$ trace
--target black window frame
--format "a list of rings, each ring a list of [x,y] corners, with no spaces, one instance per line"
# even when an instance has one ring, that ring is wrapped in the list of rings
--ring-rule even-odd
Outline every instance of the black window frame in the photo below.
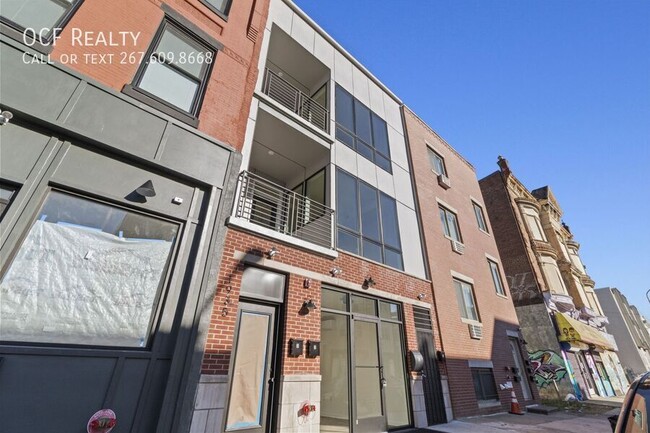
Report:
[[[496,293],[501,296],[507,296],[505,286],[501,277],[501,273],[500,268],[498,262],[488,258],[487,259]]]
[[[209,39],[199,34],[183,22],[176,18],[166,14],[158,28],[145,54],[131,83],[124,86],[123,93],[140,100],[167,114],[193,126],[198,127],[198,119],[207,87],[218,52],[223,47],[219,44],[212,43]],[[149,65],[151,59],[168,29],[176,36],[182,39],[191,45],[197,44],[206,49],[203,53],[212,52],[212,61],[204,63],[200,74],[201,78],[192,102],[191,110],[187,111],[162,98],[139,87]],[[164,62],[161,58],[156,61],[163,63],[184,77],[197,80],[175,65]]]
[[[493,368],[485,367],[470,367],[476,397],[479,402],[499,402],[499,397]],[[490,377],[490,384],[493,385],[493,391],[484,389],[484,383],[481,379],[488,376]]]
[[[443,234],[448,238],[453,240],[457,242],[463,243],[463,238],[457,213],[452,211],[443,205],[439,203],[439,211],[445,211],[445,217],[444,222],[441,220],[443,227]],[[458,234],[458,239],[454,239],[451,235],[451,231],[449,230],[448,223],[447,213],[448,213],[454,216],[456,230]]]
[[[429,158],[429,162],[431,163],[433,172],[439,175],[442,175],[448,177],[446,164],[445,161],[444,157],[441,155],[435,150],[430,146],[427,145],[427,151]],[[438,158],[441,162],[442,169],[443,173],[439,173],[436,167],[434,162],[431,160],[432,156]]]
[[[388,134],[388,126],[386,121],[364,104],[353,96],[350,92],[337,83],[335,90],[335,106],[338,99],[337,94],[339,91],[343,92],[352,99],[352,118],[353,128],[357,129],[356,106],[358,105],[368,110],[370,121],[370,125],[371,143],[368,143],[357,135],[356,131],[352,131],[335,119],[336,128],[335,135],[337,140],[352,149],[360,155],[374,163],[378,167],[392,174],[392,162],[390,152],[390,142]],[[375,122],[381,122],[378,126],[385,130],[386,146],[387,148],[385,152],[377,148],[376,143],[379,139],[375,137]],[[339,138],[339,133],[340,129],[343,134],[350,136],[352,140],[352,144],[345,141]],[[388,162],[386,166],[377,163],[377,155]],[[371,150],[370,155],[362,153],[359,149],[365,149],[365,146]],[[338,118],[338,111],[335,113]]]
[[[39,35],[27,33],[26,28],[10,19],[0,15],[0,25],[1,33],[6,35],[13,39],[23,43],[25,42],[24,38],[30,36],[30,42],[33,42],[32,48],[42,53],[48,54],[52,52],[53,48],[54,33],[59,33],[66,26],[85,0],[74,0],[68,5],[64,5],[62,1],[48,0],[53,3],[61,4],[65,6],[66,10],[52,26],[50,32],[47,37],[42,39]],[[53,30],[60,30],[56,32]]]
[[[227,0],[226,7],[222,10],[221,10],[212,4],[211,4],[209,0],[199,0],[199,1],[225,21],[228,21],[228,17],[233,3],[233,0]]]
[[[339,213],[337,211],[336,232],[336,236],[337,240],[340,232],[357,239],[357,251],[351,251],[344,249],[337,245],[337,248],[350,253],[358,255],[366,259],[403,271],[404,269],[403,251],[401,243],[401,234],[399,228],[399,218],[397,214],[397,207],[396,200],[378,189],[340,168],[336,169],[337,182],[336,186],[338,195],[339,176],[342,174],[348,176],[354,180],[356,184],[357,216],[357,230],[339,224],[338,217]],[[361,195],[361,185],[375,191],[377,199],[377,211],[379,234],[379,240],[364,235],[363,231],[362,218],[363,209]],[[385,240],[384,225],[384,219],[387,217],[383,215],[382,202],[382,198],[390,201],[394,203],[397,240],[398,246],[387,244]],[[364,255],[364,241],[380,248],[381,252],[381,261],[370,258]],[[399,267],[386,262],[386,251],[391,253],[398,254],[400,259]]]
[[[489,234],[489,231],[485,214],[483,207],[476,202],[472,200],[472,204],[477,223],[479,230]]]
[[[1,179],[0,180],[0,188],[6,191],[11,191],[11,194],[9,198],[6,202],[0,198],[0,220],[1,221],[9,209],[20,189],[20,186],[12,183],[7,182]],[[4,204],[4,208],[1,207]]]

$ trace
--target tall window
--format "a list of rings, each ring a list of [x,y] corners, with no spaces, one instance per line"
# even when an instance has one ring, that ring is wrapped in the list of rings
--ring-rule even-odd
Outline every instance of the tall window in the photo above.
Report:
[[[528,206],[523,206],[522,210],[523,210],[525,220],[531,232],[532,238],[536,240],[547,241],[543,231],[537,210],[532,207]]]
[[[194,117],[198,114],[216,51],[170,21],[164,21],[161,27],[157,33],[146,57],[146,62],[142,64],[135,78],[133,87],[138,91],[166,105],[173,107]]]
[[[447,176],[447,173],[445,165],[444,160],[440,155],[431,148],[427,147],[428,155],[429,155],[429,159],[434,170],[437,174]]]
[[[481,206],[474,202],[472,202],[474,211],[479,229],[487,233],[488,233],[488,230],[486,221],[483,210]]]
[[[31,35],[39,42],[46,43],[52,40],[53,34],[53,29],[62,27],[74,12],[82,0],[3,0],[2,4],[0,20],[11,27],[21,32],[28,28],[40,32],[43,28],[48,31],[41,34]]]
[[[339,248],[398,269],[403,269],[402,256],[396,205],[395,200],[360,180],[339,169],[337,169],[337,236]]]
[[[462,240],[456,214],[442,206],[439,206],[439,212],[444,234],[448,237],[456,241],[462,242]]]
[[[552,257],[542,256],[540,260],[541,260],[542,268],[547,280],[549,286],[549,290],[554,293],[567,294],[567,290],[563,280],[556,262]]]
[[[471,368],[472,375],[476,397],[479,402],[485,402],[498,401],[498,394],[492,368]]]
[[[335,105],[336,109],[336,138],[360,154],[388,172],[392,173],[387,127],[386,122],[337,84]]]
[[[493,261],[488,259],[488,262],[490,269],[496,292],[501,295],[505,296],[506,295],[504,286],[501,277],[500,271],[497,263]]]
[[[476,321],[479,321],[479,318],[476,306],[474,294],[472,285],[463,281],[456,279],[453,280],[461,315],[465,319]]]

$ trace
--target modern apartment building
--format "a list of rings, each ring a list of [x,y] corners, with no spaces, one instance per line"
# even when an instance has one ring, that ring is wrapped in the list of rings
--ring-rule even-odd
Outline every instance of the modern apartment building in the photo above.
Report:
[[[113,409],[120,432],[188,432],[201,364],[204,338],[198,327],[206,298],[211,304],[230,204],[226,195],[236,182],[248,111],[257,77],[257,64],[269,3],[265,0],[81,1],[30,0],[2,2],[0,32],[1,81],[0,186],[2,201],[0,244],[0,399],[3,432],[85,431],[92,415],[101,408]]]
[[[614,336],[619,347],[619,358],[630,383],[637,375],[650,371],[650,336],[647,326],[647,322],[634,305],[630,305],[627,299],[618,289],[606,287],[594,290],[604,313],[609,318],[608,330]]]
[[[433,288],[433,297],[441,339],[441,348],[445,354],[446,376],[442,379],[450,393],[454,417],[460,417],[509,410],[511,401],[511,390],[515,391],[520,403],[531,404],[539,398],[533,379],[532,370],[519,328],[519,324],[491,225],[486,212],[483,198],[473,166],[467,161],[415,114],[405,107],[404,114],[407,138],[412,159],[415,182]]]
[[[379,432],[446,421],[436,348],[440,348],[423,251],[400,108],[401,101],[289,0],[272,0],[263,38],[258,77],[249,114],[240,172],[214,297],[192,427],[197,432],[229,431],[244,428],[257,431]],[[435,393],[435,407],[425,405],[425,393]]]
[[[499,157],[499,170],[479,181],[522,330],[533,365],[535,380],[543,397],[563,399],[568,392],[585,399],[595,395],[605,396],[622,395],[628,387],[618,359],[616,341],[605,329],[608,322],[594,293],[594,281],[587,275],[578,253],[579,246],[568,228],[562,221],[562,211],[549,186],[530,191],[514,176],[507,161]]]

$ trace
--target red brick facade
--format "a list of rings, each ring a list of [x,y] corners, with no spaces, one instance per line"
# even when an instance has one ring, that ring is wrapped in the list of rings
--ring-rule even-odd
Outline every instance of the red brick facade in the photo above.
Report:
[[[233,2],[227,20],[218,15],[198,0],[170,0],[163,2],[156,0],[116,0],[112,1],[86,0],[64,28],[51,54],[52,60],[62,62],[81,73],[111,87],[118,92],[127,84],[131,84],[140,65],[140,54],[146,52],[164,16],[163,3],[190,21],[200,29],[224,45],[217,53],[199,115],[199,130],[228,144],[238,150],[242,148],[246,124],[252,96],[258,73],[258,61],[261,47],[263,31],[268,13],[269,0],[238,0]],[[78,39],[73,38],[73,31],[80,30],[97,36],[99,32],[118,34],[122,31],[140,32],[137,42],[110,46],[88,43],[80,44]],[[133,61],[121,53],[136,53],[137,60]],[[69,61],[70,55],[76,55],[78,60],[75,64]],[[104,61],[100,60],[99,55],[104,55]],[[96,54],[96,58],[85,57]],[[113,55],[109,63],[108,56]]]
[[[454,417],[460,417],[502,411],[510,407],[510,390],[501,390],[498,385],[513,381],[512,368],[514,364],[508,333],[517,335],[519,325],[490,225],[474,168],[412,112],[405,108],[404,115],[424,233],[440,332],[442,336],[442,346],[447,358],[446,362]],[[469,365],[470,361],[492,361],[494,375],[501,404],[479,409]],[[476,305],[483,332],[482,339],[471,339],[467,321],[461,315],[453,281],[454,277],[472,283]],[[440,204],[456,214],[464,248],[463,255],[452,251],[450,239],[444,234],[439,213]],[[447,189],[440,185],[429,155],[428,147],[443,158],[451,187]],[[506,296],[498,294],[493,281],[488,259],[498,263]],[[478,204],[483,210],[488,231],[480,230],[472,203]],[[514,382],[514,388],[521,402],[525,402],[519,384]],[[521,373],[522,380],[528,380],[528,375],[525,371]],[[533,399],[538,398],[533,389]],[[520,352],[526,353],[520,344]]]

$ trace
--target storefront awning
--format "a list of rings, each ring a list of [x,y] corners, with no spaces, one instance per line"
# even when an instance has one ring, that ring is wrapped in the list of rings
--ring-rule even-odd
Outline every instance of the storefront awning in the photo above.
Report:
[[[588,325],[569,317],[562,313],[556,312],[555,317],[560,333],[559,340],[569,342],[579,341],[585,343],[595,345],[608,350],[617,350],[614,340],[604,333]]]

